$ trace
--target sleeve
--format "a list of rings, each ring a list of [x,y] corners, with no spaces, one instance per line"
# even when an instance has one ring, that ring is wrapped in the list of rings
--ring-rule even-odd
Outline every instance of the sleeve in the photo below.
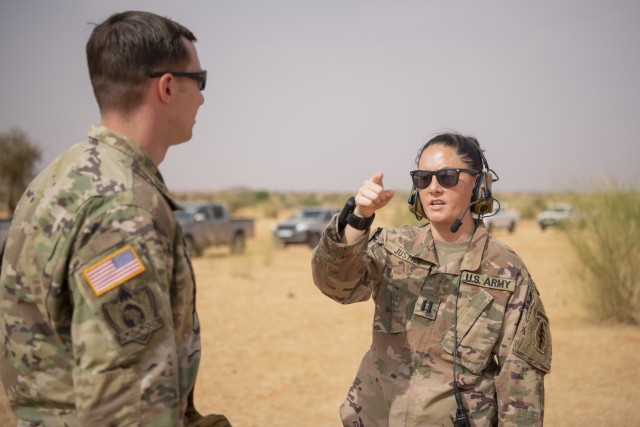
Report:
[[[335,215],[326,228],[319,244],[314,250],[312,257],[312,272],[314,283],[323,293],[336,301],[344,304],[367,301],[371,296],[380,273],[380,268],[377,263],[374,248],[381,230],[377,229],[370,241],[368,232],[358,241],[351,245],[341,244],[337,229],[337,223],[338,215]]]
[[[496,386],[499,421],[500,426],[542,426],[544,413],[544,376],[551,371],[551,337],[548,319],[537,290],[533,282],[527,274],[520,283],[507,309],[503,325],[503,336],[513,338],[502,338],[498,355],[500,370],[496,379]]]
[[[179,350],[176,340],[175,305],[184,303],[181,316],[189,316],[190,309],[186,306],[194,302],[173,286],[174,265],[174,252],[181,249],[175,246],[174,231],[159,224],[150,212],[136,206],[120,206],[94,218],[85,219],[83,230],[86,236],[79,236],[70,269],[69,279],[73,302],[71,333],[74,359],[73,385],[79,425],[147,425],[154,422],[163,425],[182,425],[182,415]]]

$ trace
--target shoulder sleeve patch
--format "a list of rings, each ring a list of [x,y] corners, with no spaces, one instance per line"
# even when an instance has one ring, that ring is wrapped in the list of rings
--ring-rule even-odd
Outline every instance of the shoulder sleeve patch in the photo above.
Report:
[[[513,350],[516,355],[536,368],[545,373],[549,373],[551,368],[552,346],[551,336],[548,319],[538,293],[535,289],[531,289],[525,305],[523,316],[517,330],[513,346]]]
[[[145,267],[135,250],[131,245],[126,245],[98,261],[87,268],[83,271],[83,275],[97,296],[101,295],[145,271]]]

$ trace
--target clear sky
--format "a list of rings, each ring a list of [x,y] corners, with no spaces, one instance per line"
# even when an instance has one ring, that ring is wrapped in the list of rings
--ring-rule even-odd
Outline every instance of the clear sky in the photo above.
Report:
[[[18,126],[43,149],[43,164],[52,160],[69,146],[84,139],[90,124],[100,119],[89,81],[84,50],[92,25],[117,12],[130,9],[149,10],[176,20],[195,32],[200,62],[208,71],[208,82],[192,140],[170,150],[160,168],[171,190],[218,190],[236,187],[273,191],[321,191],[356,192],[361,183],[377,171],[385,172],[385,186],[395,190],[410,190],[409,174],[419,147],[433,134],[452,129],[478,137],[491,167],[501,176],[494,191],[546,191],[581,189],[602,175],[638,187],[640,182],[640,2],[600,0],[487,1],[373,0],[126,0],[0,0],[0,132]]]

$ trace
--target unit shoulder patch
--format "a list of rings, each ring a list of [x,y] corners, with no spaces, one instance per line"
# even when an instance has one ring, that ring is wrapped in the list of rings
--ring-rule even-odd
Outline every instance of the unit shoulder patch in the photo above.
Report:
[[[125,345],[133,342],[143,345],[147,344],[154,331],[160,329],[164,324],[159,316],[154,296],[149,287],[144,287],[133,292],[126,292],[123,287],[119,291],[117,297],[113,300],[102,305],[102,309],[109,324],[116,334],[116,338],[121,345]]]
[[[100,296],[112,289],[122,284],[145,271],[145,267],[135,250],[131,245],[126,245],[105,257],[83,270],[83,275],[91,287],[96,296]]]
[[[552,346],[551,337],[548,319],[541,301],[536,291],[531,289],[522,319],[520,322],[513,345],[514,353],[524,360],[543,372],[548,373],[551,368]]]

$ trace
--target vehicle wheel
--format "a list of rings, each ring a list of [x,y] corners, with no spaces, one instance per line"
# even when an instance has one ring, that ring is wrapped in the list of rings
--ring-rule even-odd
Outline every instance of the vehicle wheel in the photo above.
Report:
[[[547,226],[544,224],[540,224],[541,231],[542,230],[544,231],[545,230]]]
[[[317,246],[320,241],[320,234],[316,233],[314,233],[310,235],[308,239],[308,243],[309,247],[313,249],[314,248]]]
[[[202,255],[202,250],[196,245],[192,236],[185,236],[185,241],[190,254],[193,257],[198,257]]]
[[[245,248],[245,237],[243,233],[239,232],[234,235],[230,245],[230,250],[232,254],[240,254],[244,252]]]
[[[508,228],[508,232],[511,233],[513,233],[514,232],[516,227],[516,223],[515,222],[511,222]]]

